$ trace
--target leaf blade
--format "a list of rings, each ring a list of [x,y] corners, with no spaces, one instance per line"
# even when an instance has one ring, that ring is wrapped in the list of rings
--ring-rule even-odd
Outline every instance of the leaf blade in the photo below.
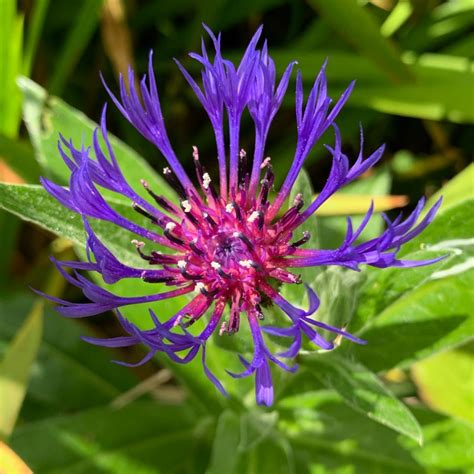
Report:
[[[2,408],[0,416],[0,438],[4,439],[9,437],[13,430],[25,396],[32,367],[36,358],[41,343],[43,323],[43,302],[36,302],[30,313],[8,348],[0,365],[0,404]]]
[[[393,429],[413,439],[420,444],[422,443],[422,433],[419,425],[415,418],[404,404],[397,399],[380,381],[375,374],[358,362],[333,354],[325,354],[302,357],[302,364],[310,370],[313,375],[327,387],[336,390],[347,404],[357,411],[380,423]]]

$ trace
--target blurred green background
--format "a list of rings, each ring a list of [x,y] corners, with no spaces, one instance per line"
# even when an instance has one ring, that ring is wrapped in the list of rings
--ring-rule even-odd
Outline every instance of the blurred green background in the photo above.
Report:
[[[474,109],[474,2],[425,0],[212,0],[194,1],[73,0],[0,0],[0,208],[0,274],[0,441],[0,472],[13,473],[30,472],[8,448],[8,444],[37,473],[153,473],[160,472],[349,474],[423,472],[473,473],[474,400],[472,261],[474,171],[472,165]],[[58,132],[88,143],[92,121],[97,121],[107,96],[98,74],[116,91],[118,75],[132,65],[139,74],[146,70],[149,51],[154,49],[154,62],[168,133],[178,155],[188,168],[192,165],[191,146],[198,145],[201,157],[212,174],[215,154],[212,131],[206,117],[172,60],[175,56],[197,76],[199,72],[186,53],[200,49],[203,22],[223,34],[224,52],[237,60],[254,31],[261,23],[280,74],[289,61],[297,59],[308,90],[326,57],[329,61],[327,71],[331,96],[336,98],[353,78],[357,87],[338,121],[349,157],[358,154],[360,124],[364,126],[366,151],[388,144],[381,165],[337,197],[319,216],[321,246],[333,246],[341,240],[345,214],[361,215],[375,195],[379,210],[410,209],[422,195],[435,198],[440,191],[447,196],[437,227],[424,239],[419,239],[405,253],[417,252],[429,243],[454,252],[451,263],[433,270],[366,272],[360,280],[330,270],[314,277],[322,300],[321,315],[340,321],[354,320],[349,329],[368,333],[369,346],[338,360],[336,356],[311,362],[291,381],[275,373],[279,401],[274,410],[255,409],[249,382],[231,382],[232,401],[223,403],[201,375],[199,366],[165,368],[161,359],[135,370],[110,365],[109,358],[136,360],[142,355],[139,349],[112,355],[79,341],[83,333],[119,334],[111,314],[81,323],[59,318],[50,307],[35,300],[27,285],[76,301],[81,297],[52,271],[48,255],[71,259],[83,238],[79,227],[65,225],[68,215],[42,204],[40,191],[12,184],[37,184],[41,174],[67,184],[67,174],[55,149]],[[109,130],[129,146],[118,143],[125,168],[136,177],[147,178],[164,167],[164,159],[110,106],[108,116]],[[295,143],[294,81],[271,130],[268,147],[280,183],[292,160]],[[317,146],[304,165],[315,192],[324,184],[330,164],[323,146]],[[254,138],[249,117],[242,125],[242,145],[251,151]],[[374,394],[385,394],[380,379],[391,392],[387,405],[377,413]],[[231,347],[216,353],[216,367],[235,356]],[[119,248],[128,238],[110,238]],[[145,315],[128,315],[146,325]],[[380,221],[366,236],[380,231]],[[320,143],[332,143],[329,132]],[[412,316],[419,324],[406,327]]]

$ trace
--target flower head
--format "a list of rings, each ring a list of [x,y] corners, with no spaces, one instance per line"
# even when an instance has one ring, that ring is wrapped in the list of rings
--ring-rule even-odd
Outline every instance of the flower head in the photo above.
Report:
[[[288,371],[296,371],[296,365],[288,366],[282,359],[294,359],[299,352],[304,336],[321,349],[331,350],[335,343],[322,337],[321,329],[358,343],[365,342],[341,329],[327,325],[311,317],[318,309],[319,301],[313,289],[307,286],[309,309],[305,310],[293,306],[280,292],[281,285],[302,283],[294,269],[324,265],[339,265],[355,270],[362,264],[378,267],[426,265],[434,261],[407,261],[396,259],[400,246],[420,233],[434,217],[439,202],[418,222],[425,203],[422,199],[410,216],[396,218],[379,237],[362,243],[356,242],[372,216],[373,206],[369,209],[360,226],[354,230],[349,218],[346,238],[337,250],[305,248],[310,236],[308,232],[298,233],[298,228],[329,198],[343,186],[357,178],[381,159],[383,146],[364,158],[362,148],[353,165],[341,149],[341,138],[335,120],[351,93],[352,83],[334,104],[328,94],[324,64],[308,96],[304,99],[301,73],[296,75],[296,121],[297,141],[293,163],[273,202],[269,198],[274,185],[274,175],[270,158],[265,157],[265,144],[271,123],[283,100],[295,63],[289,64],[279,82],[266,43],[258,50],[261,28],[254,35],[238,67],[222,56],[220,38],[207,29],[215,51],[211,60],[203,43],[201,53],[190,55],[203,66],[200,86],[179,62],[178,66],[207,113],[215,134],[220,178],[216,180],[203,168],[197,147],[191,147],[197,179],[190,178],[177,157],[168,138],[162,113],[150,55],[148,75],[143,77],[137,90],[133,70],[129,70],[129,90],[120,76],[120,96],[116,97],[107,87],[112,100],[123,115],[142,135],[155,145],[168,162],[163,174],[180,196],[179,202],[171,202],[141,180],[150,199],[145,199],[125,180],[108,138],[105,106],[99,129],[95,131],[91,148],[78,148],[61,136],[58,150],[71,172],[69,190],[46,179],[42,180],[44,187],[61,203],[82,216],[87,234],[87,262],[54,262],[67,280],[81,289],[90,302],[78,304],[54,298],[60,313],[69,317],[87,317],[114,309],[127,335],[110,339],[84,338],[90,343],[110,347],[123,347],[143,343],[149,350],[142,364],[160,351],[179,363],[189,362],[200,353],[206,375],[221,392],[226,391],[206,365],[206,342],[212,334],[234,334],[243,323],[249,326],[254,348],[253,359],[242,358],[243,372],[229,374],[236,378],[255,374],[256,396],[258,404],[271,405],[274,399],[270,362]],[[306,204],[298,194],[286,212],[282,211],[306,158],[322,134],[332,125],[335,133],[335,145],[327,148],[332,158],[332,166],[324,188],[313,201]],[[132,242],[143,261],[141,269],[125,265],[98,239],[89,222],[89,217],[108,221],[133,233],[137,237]],[[187,294],[189,301],[167,321],[162,321],[150,310],[153,329],[141,330],[122,316],[118,308],[128,305],[160,301]],[[114,283],[126,277],[166,287],[166,291],[144,296],[122,297],[96,285],[80,274],[78,270],[94,271],[101,275],[105,283]],[[129,200],[136,211],[151,221],[153,230],[139,225],[117,212],[101,194],[101,187],[119,194]],[[252,157],[239,147],[239,129],[242,114],[247,109],[255,125],[255,145]],[[288,318],[288,325],[264,326],[265,306],[269,304],[277,305]],[[275,355],[270,352],[263,334],[289,338],[288,350]],[[207,322],[199,334],[191,334],[187,328],[203,317]]]

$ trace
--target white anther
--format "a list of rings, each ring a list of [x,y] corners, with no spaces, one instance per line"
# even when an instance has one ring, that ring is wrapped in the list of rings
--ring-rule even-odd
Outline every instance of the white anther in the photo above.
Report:
[[[183,206],[184,210],[185,213],[189,213],[191,210],[191,205],[188,200],[185,200],[181,202],[182,206]]]
[[[252,267],[254,262],[251,260],[241,260],[240,262],[239,260],[239,265],[246,268],[250,268]]]
[[[295,197],[293,201],[293,206],[295,206],[299,204],[302,200],[303,199],[303,195],[300,193],[298,193]]]
[[[176,326],[180,325],[182,318],[183,320],[184,315],[179,315],[176,319],[172,324],[172,327],[176,327]]]
[[[205,289],[205,287],[204,283],[200,282],[197,282],[195,287],[200,291],[204,289]]]
[[[242,158],[246,157],[246,151],[243,149],[241,149],[239,153],[240,158]]]
[[[241,234],[237,231],[236,231],[232,233],[233,237],[238,238],[239,238]]]
[[[207,172],[205,173],[204,173],[202,177],[203,181],[203,186],[206,191],[209,187],[210,182],[211,184],[211,179],[209,174]]]
[[[221,266],[218,262],[212,261],[211,264],[210,264],[213,269],[218,270],[222,267]]]
[[[227,213],[231,213],[234,207],[232,203],[230,203],[226,205],[225,210]]]
[[[171,169],[169,167],[165,167],[163,170],[163,174],[171,174]]]
[[[193,154],[192,152],[194,160],[199,160],[199,155],[198,148],[196,146],[192,146]]]
[[[181,269],[183,269],[187,266],[187,262],[184,260],[180,260],[177,262],[177,266]]]
[[[219,331],[219,336],[222,336],[227,330],[227,324],[225,320],[221,325]]]
[[[147,187],[149,186],[147,181],[143,179],[140,180],[141,185],[145,187],[145,188],[149,188]]]
[[[251,215],[249,216],[247,220],[249,223],[253,223],[255,220],[259,218],[260,214],[258,211],[253,211]]]
[[[261,169],[265,168],[269,163],[270,163],[271,159],[270,157],[266,157],[260,166]]]
[[[142,248],[145,244],[144,242],[136,240],[137,239],[133,239],[131,242],[132,244],[136,246],[136,248]]]
[[[165,227],[165,229],[169,231],[173,231],[175,229],[176,225],[174,222],[168,222]]]

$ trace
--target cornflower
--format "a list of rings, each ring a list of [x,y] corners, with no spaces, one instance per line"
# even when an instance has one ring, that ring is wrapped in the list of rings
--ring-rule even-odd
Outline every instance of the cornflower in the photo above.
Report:
[[[266,41],[258,48],[262,27],[256,31],[237,67],[221,54],[221,38],[205,27],[212,41],[215,52],[211,60],[203,41],[201,53],[189,54],[202,66],[200,86],[177,60],[177,65],[209,117],[216,140],[218,172],[217,182],[204,168],[197,147],[191,148],[197,179],[190,178],[173,150],[165,127],[150,54],[148,72],[136,87],[133,69],[128,72],[128,89],[121,75],[119,98],[104,84],[113,102],[125,118],[162,153],[168,164],[163,175],[180,196],[180,202],[172,202],[142,180],[149,199],[144,199],[125,179],[108,138],[105,105],[99,127],[94,131],[92,147],[75,148],[72,142],[60,137],[59,152],[72,173],[68,189],[43,178],[42,184],[60,203],[82,216],[87,237],[87,262],[53,261],[66,280],[83,291],[89,303],[75,303],[44,295],[58,304],[57,310],[64,316],[78,318],[93,316],[114,309],[126,335],[107,339],[84,337],[91,344],[114,348],[144,344],[148,349],[147,355],[135,364],[118,362],[127,366],[141,365],[161,351],[176,363],[188,363],[200,353],[205,374],[223,394],[225,389],[206,364],[206,343],[212,334],[235,334],[243,322],[248,325],[253,342],[253,356],[249,361],[240,356],[244,371],[228,374],[237,378],[255,375],[256,402],[270,406],[274,398],[270,362],[289,372],[294,372],[298,365],[285,363],[282,359],[294,360],[302,347],[304,336],[319,348],[331,351],[336,342],[322,337],[322,329],[361,345],[366,342],[340,328],[330,326],[312,317],[320,303],[313,289],[307,284],[309,308],[305,310],[294,306],[282,296],[281,286],[301,284],[298,268],[335,265],[357,270],[362,265],[383,268],[427,265],[437,260],[407,261],[396,258],[400,247],[423,231],[432,220],[439,206],[439,200],[419,222],[425,203],[423,198],[404,220],[400,214],[393,222],[384,216],[387,226],[380,236],[361,243],[359,238],[375,212],[372,204],[356,230],[348,217],[346,236],[340,247],[334,250],[304,248],[310,239],[309,232],[298,233],[298,228],[314,215],[315,211],[343,186],[355,180],[380,160],[384,150],[383,145],[365,158],[362,149],[352,165],[342,150],[340,133],[335,120],[351,94],[352,82],[334,104],[328,94],[324,63],[305,101],[301,72],[296,73],[296,147],[293,162],[273,201],[269,199],[275,183],[270,157],[266,157],[265,146],[272,121],[283,101],[296,62],[289,63],[277,84],[275,64],[268,53]],[[306,159],[322,135],[331,126],[335,131],[334,147],[326,147],[333,160],[326,183],[320,193],[307,204],[299,193],[287,210],[282,210]],[[119,261],[94,233],[89,218],[110,222],[136,235],[132,243],[143,260],[143,268],[134,268]],[[142,330],[123,316],[119,308],[129,305],[164,301],[182,295],[189,295],[188,302],[165,322],[150,309],[153,328]],[[98,272],[107,285],[129,277],[157,286],[161,291],[145,296],[122,297],[94,284],[78,271]],[[102,195],[102,188],[126,197],[136,211],[151,221],[151,228],[138,225],[116,211]],[[252,159],[239,145],[241,118],[247,110],[255,125],[255,142]],[[263,325],[266,305],[277,305],[288,318],[288,324]],[[274,355],[268,347],[268,335],[288,339],[287,349]],[[193,335],[187,328],[203,317],[206,322],[202,331]],[[144,240],[152,247],[146,254]]]

